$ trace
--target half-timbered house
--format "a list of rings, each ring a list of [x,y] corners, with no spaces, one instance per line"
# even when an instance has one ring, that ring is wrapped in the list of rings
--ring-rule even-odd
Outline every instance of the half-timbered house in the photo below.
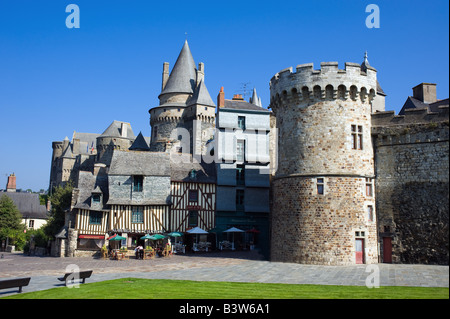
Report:
[[[194,159],[189,154],[185,154],[184,160],[180,163],[171,161],[171,194],[172,202],[171,211],[169,219],[169,227],[171,231],[184,232],[194,227],[199,227],[205,230],[209,230],[215,227],[215,219],[216,181],[215,166],[213,163],[209,164],[202,162],[200,163]]]

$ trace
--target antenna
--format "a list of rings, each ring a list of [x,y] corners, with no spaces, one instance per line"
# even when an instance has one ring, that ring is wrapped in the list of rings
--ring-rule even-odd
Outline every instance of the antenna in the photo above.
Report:
[[[240,90],[239,88],[238,93],[241,93],[243,96],[244,100],[246,100],[247,95],[251,96],[251,89],[249,89],[251,82],[243,82],[245,83],[240,83]]]

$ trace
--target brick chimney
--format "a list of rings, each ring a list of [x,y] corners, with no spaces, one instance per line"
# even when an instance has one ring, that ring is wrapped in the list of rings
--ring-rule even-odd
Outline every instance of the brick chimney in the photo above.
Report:
[[[16,192],[16,177],[13,172],[8,178],[7,183],[7,184],[6,188],[7,192]]]
[[[432,103],[437,101],[436,86],[436,84],[432,83],[421,83],[413,88],[413,97],[427,104]]]
[[[243,99],[242,94],[234,94],[232,101],[233,100],[237,100],[244,101],[244,97]]]
[[[224,89],[225,88],[221,87],[220,91],[217,97],[217,106],[220,107],[224,107],[225,103],[225,100]]]

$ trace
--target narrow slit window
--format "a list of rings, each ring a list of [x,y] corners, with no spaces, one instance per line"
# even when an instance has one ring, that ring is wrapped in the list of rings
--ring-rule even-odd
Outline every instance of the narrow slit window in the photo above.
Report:
[[[324,194],[324,178],[317,178],[317,194],[322,195]]]

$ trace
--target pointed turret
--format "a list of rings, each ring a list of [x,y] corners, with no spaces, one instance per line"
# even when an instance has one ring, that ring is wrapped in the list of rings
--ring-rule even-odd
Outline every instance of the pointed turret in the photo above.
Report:
[[[189,101],[188,105],[191,105],[196,104],[215,107],[215,105],[205,85],[203,80],[202,80],[197,87],[194,92],[194,94],[190,100]]]
[[[256,87],[255,89],[254,87],[252,97],[250,99],[250,103],[251,103],[260,107],[262,107],[262,105],[260,97],[259,98],[256,91]]]
[[[150,148],[147,143],[141,132],[140,132],[137,137],[133,143],[130,147],[129,150],[136,151],[150,151]]]
[[[192,94],[194,91],[196,80],[196,72],[195,63],[188,44],[187,40],[186,40],[179,55],[175,64],[168,78],[160,95],[161,96],[168,93],[183,93]]]

